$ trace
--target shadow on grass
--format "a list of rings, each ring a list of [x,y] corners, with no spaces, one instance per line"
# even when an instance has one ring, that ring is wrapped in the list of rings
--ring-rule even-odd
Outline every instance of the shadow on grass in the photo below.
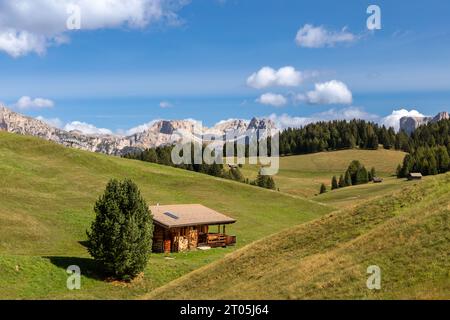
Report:
[[[78,243],[82,246],[86,248],[88,248],[88,241],[86,240],[82,241],[78,241]]]
[[[99,265],[95,260],[88,258],[75,257],[53,256],[46,256],[42,258],[47,259],[54,265],[65,270],[70,266],[75,265],[79,267],[82,275],[92,279],[99,280],[105,280],[107,277],[102,271]]]

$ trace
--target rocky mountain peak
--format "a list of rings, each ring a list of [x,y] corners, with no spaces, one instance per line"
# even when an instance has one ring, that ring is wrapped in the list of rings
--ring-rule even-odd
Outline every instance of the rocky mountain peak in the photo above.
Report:
[[[252,118],[248,126],[248,129],[251,130],[261,130],[266,129],[271,130],[276,128],[276,127],[275,123],[271,120],[270,119],[266,119]]]
[[[432,122],[437,122],[442,120],[446,120],[450,119],[449,113],[447,112],[441,112],[437,114],[432,120]]]
[[[103,135],[85,134],[79,130],[67,131],[53,127],[39,120],[19,114],[3,106],[0,106],[0,130],[26,135],[35,136],[67,146],[94,152],[99,152],[114,155],[121,155],[136,150],[141,150],[174,143],[181,138],[173,133],[178,132],[189,135],[196,133],[194,130],[197,123],[192,120],[162,120],[156,121],[146,130],[126,137],[111,135]],[[250,122],[239,119],[233,119],[221,122],[210,129],[205,128],[200,135],[206,136],[210,134],[218,136],[226,137],[226,134],[232,130],[234,134],[239,135],[244,133],[248,130],[261,129],[272,129],[276,127],[271,120],[253,118]]]
[[[429,123],[433,123],[436,122],[450,118],[448,112],[440,112],[434,117],[416,117],[410,116],[401,118],[400,121],[400,129],[404,131],[408,134],[410,134],[416,130],[419,126],[425,125]]]

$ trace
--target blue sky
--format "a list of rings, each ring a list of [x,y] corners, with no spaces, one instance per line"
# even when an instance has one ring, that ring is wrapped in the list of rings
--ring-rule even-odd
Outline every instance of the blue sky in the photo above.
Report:
[[[61,126],[73,121],[80,121],[117,132],[160,118],[175,119],[194,118],[209,126],[223,119],[272,116],[275,120],[281,115],[302,121],[324,117],[342,117],[346,110],[366,118],[379,120],[399,109],[416,109],[427,116],[450,108],[450,2],[442,0],[411,1],[309,1],[213,0],[173,1],[161,8],[163,15],[155,14],[137,26],[129,23],[153,0],[135,0],[137,7],[118,19],[113,9],[103,16],[81,1],[81,30],[69,31],[60,26],[68,14],[55,9],[54,14],[62,17],[46,17],[41,13],[10,22],[1,22],[2,15],[25,17],[24,13],[8,6],[12,1],[0,0],[0,101],[27,115],[59,120]],[[266,66],[275,72],[287,65],[302,75],[302,80],[288,85],[273,82],[263,87],[252,86],[246,79]],[[325,34],[328,38],[312,47],[306,43],[296,41],[297,32],[308,24]],[[366,26],[367,8],[371,3],[381,7],[381,30],[369,31]],[[12,29],[17,39],[23,31],[39,40],[1,42]],[[337,98],[329,98],[330,91],[322,92],[315,84],[325,84],[337,81]],[[31,102],[19,107],[18,99],[29,96]],[[351,92],[351,101],[341,94],[341,89]],[[33,103],[36,98],[51,102],[47,104]],[[65,38],[62,44],[54,43],[62,34]],[[265,100],[261,96],[268,93],[273,94]],[[275,96],[285,98],[275,103]],[[83,11],[87,17],[83,28]]]

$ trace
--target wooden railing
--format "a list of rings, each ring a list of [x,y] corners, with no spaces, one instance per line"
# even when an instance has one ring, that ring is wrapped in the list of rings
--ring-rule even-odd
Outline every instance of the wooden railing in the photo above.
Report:
[[[228,245],[234,245],[236,242],[236,237],[234,236],[229,236],[225,234],[219,233],[207,233],[209,234],[205,234],[202,242],[207,245],[213,248],[216,247],[224,247]]]
[[[217,233],[215,234],[212,233],[208,234],[207,242],[208,246],[213,247],[225,247],[226,245],[226,235]]]

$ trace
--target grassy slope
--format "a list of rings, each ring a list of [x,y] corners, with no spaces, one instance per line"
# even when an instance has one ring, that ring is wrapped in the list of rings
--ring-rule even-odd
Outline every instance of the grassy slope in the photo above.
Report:
[[[425,299],[440,298],[450,299],[450,174],[428,178],[422,182],[409,184],[393,195],[371,201],[354,209],[347,209],[299,226],[249,245],[219,261],[175,281],[151,293],[145,298],[179,299],[189,298],[208,299],[222,298],[227,299],[305,299],[358,298],[366,299],[421,298]],[[380,291],[369,291],[366,286],[367,275],[366,270],[369,265],[378,265],[382,271],[382,287]]]
[[[92,206],[102,192],[107,181],[111,178],[130,178],[135,179],[148,203],[202,203],[237,219],[238,223],[226,229],[238,237],[238,247],[291,226],[313,219],[331,211],[329,207],[284,194],[182,170],[65,148],[39,139],[0,132],[0,275],[0,298],[134,298],[221,257],[235,249],[231,248],[172,255],[174,259],[166,259],[161,255],[152,255],[144,279],[128,287],[117,286],[97,279],[95,265],[80,242],[86,239],[85,231],[89,226],[93,218]],[[65,268],[73,263],[82,267],[82,290],[73,292],[67,290]]]
[[[405,153],[396,151],[380,149],[375,151],[354,149],[334,152],[327,152],[305,155],[284,157],[280,158],[280,170],[278,174],[275,178],[275,182],[282,192],[300,196],[311,197],[318,193],[321,183],[325,183],[328,187],[330,185],[332,176],[335,175],[339,178],[339,174],[343,174],[352,160],[358,160],[362,162],[368,170],[374,166],[377,170],[377,175],[384,177],[388,177],[394,174],[398,164],[402,163]],[[254,179],[258,172],[258,167],[254,165],[245,165],[242,171],[245,177],[250,179]]]

